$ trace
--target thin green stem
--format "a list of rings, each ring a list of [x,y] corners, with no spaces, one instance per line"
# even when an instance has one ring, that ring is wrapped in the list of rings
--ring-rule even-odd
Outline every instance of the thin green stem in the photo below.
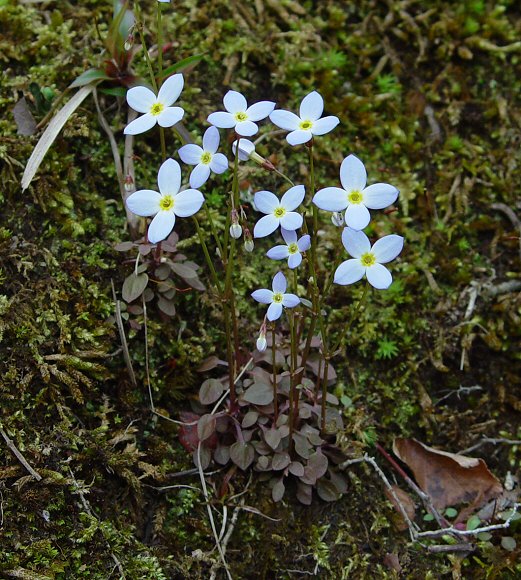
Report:
[[[357,305],[351,315],[349,322],[345,325],[339,338],[336,344],[334,349],[331,350],[331,353],[335,354],[338,350],[342,344],[345,337],[347,333],[351,327],[354,321],[356,316],[365,302],[368,293],[369,285],[370,284],[366,283],[363,292],[362,296],[359,301]]]
[[[162,3],[157,1],[157,47],[158,85],[158,89],[161,87],[163,74],[163,45],[162,34],[163,30],[162,17]],[[164,128],[160,126],[159,129],[161,150],[163,162],[167,157],[166,150],[165,133]]]
[[[216,271],[208,250],[201,227],[196,217],[194,215],[193,218],[199,238],[203,251],[206,261],[212,275],[213,281],[218,293],[222,298],[222,290],[220,282]]]
[[[214,222],[209,206],[205,202],[204,206],[207,218],[210,225],[210,229],[212,233],[214,239],[220,252],[221,259],[223,262],[225,258],[222,245],[219,237],[218,237]]]
[[[282,172],[275,168],[273,168],[272,171],[274,172],[285,180],[292,186],[296,185],[295,184],[289,177]]]
[[[154,72],[153,67],[148,51],[145,38],[143,32],[143,25],[140,19],[141,14],[141,10],[137,1],[134,6],[136,15],[136,27],[138,31],[140,38],[145,59],[149,73],[150,79],[155,92],[158,93],[158,88]]]
[[[329,367],[329,356],[324,356],[324,374],[322,386],[321,409],[321,431],[324,433],[326,429],[327,392],[328,373]]]
[[[276,341],[275,324],[272,324],[271,328],[272,332],[272,367],[273,395],[274,417],[274,424],[276,424],[278,417],[278,411],[277,388],[277,377],[276,354]]]
[[[296,384],[296,377],[295,372],[297,364],[297,346],[295,338],[295,327],[293,313],[291,313],[286,310],[290,329],[290,348],[291,352],[290,359],[290,394],[289,425],[290,430],[289,437],[289,449],[291,450],[293,435],[296,419],[296,413],[295,402],[297,401]]]

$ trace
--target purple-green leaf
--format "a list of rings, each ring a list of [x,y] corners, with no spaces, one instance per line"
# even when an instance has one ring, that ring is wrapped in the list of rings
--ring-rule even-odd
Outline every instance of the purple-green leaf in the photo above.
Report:
[[[216,420],[215,415],[207,414],[202,416],[199,420],[197,424],[197,432],[199,440],[203,441],[207,439],[212,436],[215,431],[216,425]]]
[[[271,386],[263,383],[255,383],[248,388],[242,396],[243,401],[253,404],[258,405],[267,405],[273,401],[273,391]]]
[[[122,291],[122,295],[123,299],[127,302],[131,302],[139,297],[143,293],[146,288],[148,284],[149,279],[147,273],[137,274],[137,276],[134,272],[126,278],[123,284]]]
[[[239,442],[235,442],[230,448],[230,457],[233,463],[234,463],[243,470],[246,470],[251,464],[254,460],[255,454],[254,448],[249,444]]]
[[[200,402],[205,405],[209,405],[215,403],[224,392],[224,387],[221,382],[216,379],[206,379],[202,384],[200,388],[199,395]]]

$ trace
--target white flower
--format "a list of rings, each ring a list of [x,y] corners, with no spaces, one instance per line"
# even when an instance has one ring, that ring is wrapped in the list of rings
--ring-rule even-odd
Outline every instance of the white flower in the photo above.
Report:
[[[266,322],[265,319],[263,323],[261,326],[259,333],[259,335],[256,342],[256,347],[259,352],[261,352],[265,351],[267,347],[266,332]]]
[[[384,265],[397,257],[403,248],[404,238],[398,235],[388,235],[378,240],[372,247],[368,238],[363,232],[349,228],[345,228],[342,234],[342,242],[345,248],[353,258],[340,264],[334,274],[334,282],[341,285],[347,285],[357,282],[365,275],[372,286],[378,289],[386,289],[392,284],[392,275]]]
[[[181,181],[181,172],[179,164],[174,159],[167,159],[161,166],[158,173],[158,179],[159,193],[153,190],[139,190],[128,197],[125,204],[134,213],[142,217],[155,216],[148,229],[148,238],[150,242],[156,243],[166,238],[170,233],[175,225],[176,217],[189,217],[196,213],[205,201],[201,192],[195,189],[189,189],[179,192]]]
[[[157,123],[162,127],[170,127],[174,125],[182,119],[185,111],[180,107],[173,107],[171,106],[178,98],[183,88],[184,80],[182,74],[177,74],[168,78],[161,87],[157,96],[153,91],[143,86],[137,86],[130,89],[127,93],[127,101],[130,107],[136,111],[144,114],[133,121],[125,128],[124,133],[133,135],[142,133],[153,127]]]
[[[268,101],[262,101],[254,104],[248,107],[246,99],[240,92],[229,90],[224,97],[223,102],[227,112],[217,112],[213,113],[208,116],[208,122],[220,128],[234,128],[237,134],[243,136],[251,136],[257,133],[258,129],[256,122],[265,118],[274,110],[275,103]]]
[[[267,317],[269,321],[273,321],[279,318],[282,313],[283,307],[292,308],[296,306],[300,303],[300,299],[295,294],[285,293],[287,286],[286,278],[282,272],[278,272],[273,279],[272,285],[273,291],[266,289],[257,290],[252,293],[252,297],[257,301],[264,304],[269,304],[267,312]]]
[[[346,226],[358,230],[362,230],[369,224],[370,216],[368,209],[382,209],[395,202],[399,193],[397,188],[391,185],[383,183],[377,183],[366,187],[367,174],[364,165],[360,159],[351,154],[343,160],[340,170],[340,180],[343,188],[331,187],[322,189],[314,195],[313,202],[321,209],[336,212],[346,209],[345,216]]]
[[[190,176],[190,186],[194,188],[199,188],[207,181],[212,171],[217,174],[225,172],[228,168],[228,162],[226,156],[221,153],[217,153],[220,140],[219,132],[217,128],[212,126],[205,131],[203,138],[203,148],[195,144],[187,144],[180,148],[178,152],[181,159],[184,163],[197,166],[193,170]]]
[[[295,230],[301,227],[303,222],[302,216],[294,211],[303,201],[305,194],[305,189],[303,185],[298,185],[291,188],[285,193],[280,201],[272,192],[266,191],[261,191],[254,194],[254,202],[258,211],[267,214],[256,223],[254,230],[254,237],[264,237],[276,230],[279,225],[286,230]]]
[[[302,252],[307,251],[310,247],[310,236],[306,234],[297,240],[297,235],[295,231],[282,228],[281,232],[286,244],[273,247],[266,254],[270,259],[279,260],[288,258],[288,265],[290,269],[294,269],[300,265],[302,261]]]
[[[291,132],[286,136],[286,140],[293,146],[310,141],[314,135],[323,135],[333,130],[339,124],[339,119],[335,116],[328,116],[320,119],[323,112],[324,104],[322,97],[318,92],[313,91],[302,100],[299,111],[300,116],[285,110],[279,110],[273,111],[270,115],[270,120],[277,126]]]

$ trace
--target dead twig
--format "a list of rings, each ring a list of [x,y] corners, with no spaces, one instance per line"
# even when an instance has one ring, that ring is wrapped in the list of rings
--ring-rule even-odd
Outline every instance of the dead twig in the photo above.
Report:
[[[473,452],[486,444],[491,444],[496,445],[500,444],[513,445],[521,445],[521,440],[514,440],[503,438],[495,438],[483,437],[479,442],[470,447],[458,452],[458,454],[464,455]]]
[[[0,433],[4,439],[7,446],[33,478],[37,481],[41,481],[42,477],[39,473],[34,470],[14,444],[2,427],[0,427]]]

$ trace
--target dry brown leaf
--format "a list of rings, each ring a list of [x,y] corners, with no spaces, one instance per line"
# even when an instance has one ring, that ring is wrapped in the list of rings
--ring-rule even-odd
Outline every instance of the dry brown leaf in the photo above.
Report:
[[[478,507],[487,501],[499,496],[503,490],[502,485],[490,471],[483,460],[433,449],[413,439],[403,439],[399,438],[394,441],[393,448],[394,453],[411,469],[418,484],[423,491],[429,495],[435,508],[441,510],[448,506],[453,506],[464,503]]]
[[[405,511],[410,520],[413,521],[415,516],[415,505],[411,495],[397,486],[391,485],[394,496],[389,489],[385,489],[385,494],[398,513],[395,523],[396,527],[399,531],[403,531],[407,529],[408,525],[395,498],[396,497]]]

